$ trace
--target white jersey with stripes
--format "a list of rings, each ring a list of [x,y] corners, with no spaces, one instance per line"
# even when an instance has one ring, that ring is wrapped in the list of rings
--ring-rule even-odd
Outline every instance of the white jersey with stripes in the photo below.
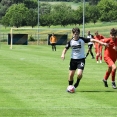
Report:
[[[65,48],[68,49],[71,47],[72,51],[71,54],[71,58],[74,59],[81,59],[85,58],[85,47],[84,49],[85,43],[86,43],[90,42],[90,38],[86,38],[81,37],[80,36],[78,40],[74,40],[74,38],[73,38],[67,43]]]
[[[89,34],[91,35],[87,35],[87,38],[93,38],[93,35]],[[93,42],[89,42],[88,45],[94,44],[93,43]]]

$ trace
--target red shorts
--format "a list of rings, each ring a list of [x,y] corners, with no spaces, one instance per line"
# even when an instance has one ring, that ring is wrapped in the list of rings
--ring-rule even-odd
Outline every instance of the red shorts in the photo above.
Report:
[[[102,46],[98,47],[96,45],[95,52],[96,53],[102,53],[103,46],[102,48]]]
[[[113,60],[109,57],[104,57],[104,59],[108,66],[110,67],[114,64],[115,64],[116,59],[114,60]]]

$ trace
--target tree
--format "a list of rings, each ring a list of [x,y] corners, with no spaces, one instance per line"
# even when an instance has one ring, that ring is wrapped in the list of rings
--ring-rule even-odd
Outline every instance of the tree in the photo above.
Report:
[[[10,23],[5,25],[16,26],[18,28],[20,26],[22,26],[23,21],[26,21],[26,15],[28,11],[28,10],[25,6],[24,4],[15,4],[11,6],[7,11],[5,15],[2,19],[2,22],[5,22],[3,20],[5,19],[9,21],[5,21]]]
[[[11,0],[14,4],[23,3],[24,0]]]
[[[2,17],[2,22],[1,20],[2,25],[6,26],[5,27],[5,29],[8,25],[9,27],[9,19],[6,17]]]
[[[12,4],[11,0],[1,0],[0,5],[0,19],[2,19],[2,18],[5,14],[7,10]]]
[[[49,26],[49,28],[52,24],[52,16],[51,9],[51,5],[47,3],[41,3],[39,7],[39,22],[41,26]]]
[[[30,0],[26,0],[23,2],[28,9],[32,9],[30,8],[34,9],[38,9],[36,8],[38,7],[37,0],[35,1],[37,2]]]
[[[100,13],[100,20],[103,21],[109,21],[116,20],[117,18],[117,14],[116,10],[117,6],[117,2],[114,0],[107,0],[109,1],[105,0],[101,0],[98,4],[98,6]],[[113,16],[114,16],[114,17],[113,18]]]
[[[50,27],[53,23],[52,20],[53,22],[52,17],[52,15],[50,14],[43,14],[42,16],[41,14],[40,23],[41,26],[46,26]]]
[[[98,7],[94,5],[88,5],[87,7],[87,11],[86,11],[88,15],[89,21],[93,22],[95,24],[99,19],[100,15]]]
[[[41,3],[39,7],[39,14],[47,14],[51,12],[51,5],[48,3]]]
[[[74,22],[72,22],[76,25],[77,24],[81,25],[83,22],[83,10],[82,6],[80,7],[75,11],[74,12],[74,18],[73,16]]]
[[[62,3],[63,4],[54,5],[52,11],[53,11],[55,15],[53,17],[55,21],[53,25],[60,25],[64,26],[68,25],[70,20],[69,17],[69,16],[71,12],[71,6],[67,6],[66,4]]]
[[[32,26],[32,28],[37,25],[37,19],[38,15],[36,10],[34,9],[29,9],[26,14],[26,22],[28,26]]]
[[[97,5],[100,0],[88,0],[90,6],[91,5]]]
[[[76,21],[74,21],[78,23],[77,24],[81,25],[83,22],[83,7],[81,5],[75,12],[75,17]],[[84,13],[85,11],[85,23],[91,22],[90,21],[90,17],[88,13],[88,8],[90,8],[86,6],[85,9]]]

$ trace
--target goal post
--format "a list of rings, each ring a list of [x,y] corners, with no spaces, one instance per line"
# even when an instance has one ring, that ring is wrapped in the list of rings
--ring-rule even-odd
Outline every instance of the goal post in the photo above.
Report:
[[[21,30],[36,30],[36,32],[37,34],[36,35],[40,35],[38,34],[38,28],[11,28],[11,30],[10,30],[10,49],[12,49],[13,48],[13,36],[14,34],[22,34],[22,31]],[[16,33],[15,31],[13,32],[13,30],[20,30],[20,31],[18,31],[18,33]],[[25,34],[28,34],[29,32],[26,32]],[[37,39],[37,41],[40,41]],[[37,42],[37,43],[39,43]],[[15,33],[14,32],[15,32]],[[33,33],[34,33],[34,32]]]

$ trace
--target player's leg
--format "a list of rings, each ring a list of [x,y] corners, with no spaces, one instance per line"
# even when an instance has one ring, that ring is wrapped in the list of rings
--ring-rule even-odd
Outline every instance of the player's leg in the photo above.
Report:
[[[75,88],[77,88],[82,77],[83,72],[85,65],[85,59],[80,59],[82,60],[78,60],[77,65],[78,70],[77,73],[77,80],[74,85]]]
[[[70,70],[69,73],[69,78],[68,79],[69,85],[73,85],[74,78],[73,80],[75,72],[75,71],[76,70]]]
[[[91,44],[89,50],[90,54],[91,54],[93,60],[95,58],[92,51],[93,44]]]
[[[89,54],[89,51],[90,45],[88,45],[88,50],[86,54],[86,59]]]
[[[112,70],[112,67],[108,67],[108,70],[106,72],[103,80],[105,88],[106,87],[108,87],[107,81],[109,77]]]
[[[95,49],[96,55],[96,60],[98,64],[99,62],[98,63],[99,58],[99,46],[97,44]]]
[[[98,64],[99,62],[99,60],[98,62],[100,54],[98,51],[96,54],[96,60]]]
[[[115,90],[117,88],[115,83],[115,79],[116,71],[117,68],[115,64],[113,64],[112,67],[111,78],[112,76],[112,86]]]
[[[68,79],[69,85],[73,85],[74,79],[74,75],[77,68],[77,65],[75,60],[73,59],[71,59],[70,62],[69,67],[70,65],[69,70],[69,78]]]
[[[52,42],[51,47],[52,45],[52,51],[54,51],[54,46]]]
[[[112,86],[114,89],[117,88],[115,82],[115,77],[117,66],[116,68],[115,61],[117,60],[112,60],[111,58],[107,57],[104,58],[104,59],[108,66],[108,70],[107,70],[103,80],[105,87],[108,87],[107,81],[109,77],[109,76],[111,72],[112,82]]]
[[[102,46],[100,46],[100,63],[102,63]]]
[[[56,52],[56,45],[57,44],[53,43],[53,52],[55,50]]]
[[[110,57],[104,57],[104,61],[106,62],[108,66],[108,70],[106,72],[104,76],[103,82],[105,87],[108,87],[107,81],[109,77],[112,70],[112,66],[113,62]]]
[[[82,69],[78,69],[77,74],[77,79],[74,85],[75,88],[77,88],[79,84],[82,77],[83,71]]]
[[[56,44],[54,44],[54,48],[56,52]]]

